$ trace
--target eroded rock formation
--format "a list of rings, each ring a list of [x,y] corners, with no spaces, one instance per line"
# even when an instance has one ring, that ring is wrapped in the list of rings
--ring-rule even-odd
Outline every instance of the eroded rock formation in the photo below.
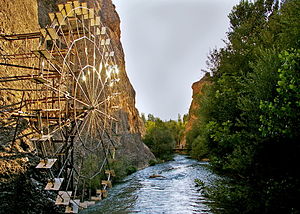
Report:
[[[1,202],[0,209],[0,213],[54,213],[57,211],[53,207],[52,195],[44,192],[41,183],[43,180],[43,172],[36,173],[33,169],[38,160],[32,154],[33,147],[30,142],[21,140],[17,141],[13,144],[9,144],[13,131],[13,126],[3,127],[1,126],[7,122],[2,117],[0,127],[3,128],[0,135],[0,143],[1,147],[0,156],[0,198]],[[120,39],[121,34],[120,29],[120,19],[111,0],[96,0],[99,15],[100,13],[101,21],[111,30],[110,36],[115,49],[114,49],[120,72],[121,110],[119,113],[121,141],[121,146],[118,148],[116,158],[125,158],[127,163],[138,168],[142,168],[147,166],[149,160],[155,157],[141,141],[141,135],[144,131],[144,126],[138,111],[135,107],[135,92],[126,74],[123,48]],[[48,17],[49,12],[57,11],[56,4],[67,2],[63,0],[2,0],[0,3],[0,34],[15,34],[33,32],[39,31],[40,27],[46,27],[50,21]],[[19,102],[22,96],[22,92],[17,92],[7,93],[0,89],[0,105],[3,107],[13,103]],[[22,41],[12,44],[8,41],[0,40],[0,52],[2,55],[15,53],[25,44]],[[14,70],[7,71],[6,67],[0,65],[1,76],[14,74]],[[38,44],[33,43],[30,45],[38,47]],[[22,65],[27,65],[25,59]],[[94,1],[88,1],[90,5]],[[4,87],[0,82],[0,88]],[[6,110],[2,107],[1,111]]]
[[[194,83],[193,82],[192,89],[193,93],[192,97],[192,101],[189,110],[188,119],[187,123],[185,127],[185,133],[182,139],[178,148],[186,148],[186,133],[191,130],[194,123],[198,118],[197,111],[200,107],[198,103],[196,102],[196,98],[197,96],[202,94],[203,93],[202,90],[205,85],[210,83],[209,78],[210,80],[210,75],[209,73],[205,73],[207,74],[200,80]]]

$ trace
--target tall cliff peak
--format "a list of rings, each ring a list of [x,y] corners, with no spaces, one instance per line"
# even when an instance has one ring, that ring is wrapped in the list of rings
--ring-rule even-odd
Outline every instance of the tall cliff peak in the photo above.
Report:
[[[187,123],[185,127],[185,133],[180,143],[179,148],[186,148],[186,136],[187,132],[191,130],[194,123],[198,118],[197,114],[195,112],[202,106],[199,106],[195,100],[197,96],[203,93],[203,88],[206,84],[210,84],[210,77],[211,79],[210,73],[206,73],[200,80],[192,84],[192,92],[193,90],[192,101],[189,110],[188,119]]]

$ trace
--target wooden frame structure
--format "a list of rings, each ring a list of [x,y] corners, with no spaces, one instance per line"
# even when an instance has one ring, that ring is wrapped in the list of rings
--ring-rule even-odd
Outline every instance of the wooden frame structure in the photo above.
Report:
[[[115,55],[110,29],[103,25],[94,8],[89,8],[87,2],[69,1],[67,3],[58,5],[58,12],[48,14],[52,23],[38,32],[33,32],[25,34],[0,35],[0,39],[12,43],[22,41],[36,41],[40,44],[38,50],[33,47],[25,48],[20,52],[12,54],[0,54],[0,69],[4,69],[13,75],[0,76],[1,92],[22,94],[22,100],[4,105],[0,112],[1,119],[8,121],[7,127],[12,124],[15,130],[12,142],[18,139],[30,140],[34,146],[36,155],[40,158],[40,163],[36,166],[37,170],[44,170],[49,174],[49,179],[45,186],[45,191],[57,191],[56,205],[66,206],[65,213],[78,213],[79,209],[84,208],[107,196],[107,189],[111,187],[111,180],[115,173],[110,167],[110,163],[114,159],[116,147],[119,139],[116,126],[118,120],[115,116],[120,107],[119,72]],[[20,125],[21,121],[26,121],[28,129],[23,130]]]

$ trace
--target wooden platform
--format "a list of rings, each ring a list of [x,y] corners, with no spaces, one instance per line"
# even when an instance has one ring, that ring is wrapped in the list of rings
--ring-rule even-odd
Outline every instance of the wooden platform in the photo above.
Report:
[[[114,170],[105,170],[105,174],[109,175],[113,177],[117,176],[116,175]]]
[[[72,191],[59,191],[58,194],[57,199],[56,197],[55,205],[64,205],[68,206],[70,202],[71,199],[70,198],[72,194]]]
[[[101,184],[110,188],[112,187],[112,185],[111,181],[107,180],[102,180]]]
[[[37,164],[36,168],[43,169],[48,169],[52,168],[52,167],[57,160],[58,159],[42,159],[38,165]]]
[[[85,202],[81,202],[79,205],[81,209],[84,209],[88,207],[88,201],[83,201]]]
[[[70,200],[70,202],[68,206],[66,206],[65,213],[78,213],[79,211],[80,200]]]
[[[40,137],[31,138],[31,141],[43,141],[41,142],[48,140],[50,140],[52,136],[53,135],[43,135]]]
[[[93,201],[100,201],[101,200],[101,196],[92,196],[91,199]]]
[[[101,190],[102,194],[102,197],[105,198],[108,196],[108,191],[106,190]]]
[[[49,181],[46,186],[45,189],[46,190],[59,190],[61,186],[64,179],[65,178],[54,178],[54,179]]]

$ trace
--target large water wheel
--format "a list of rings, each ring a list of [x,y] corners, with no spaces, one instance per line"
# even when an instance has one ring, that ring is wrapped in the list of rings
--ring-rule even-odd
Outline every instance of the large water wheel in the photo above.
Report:
[[[19,140],[30,140],[34,146],[35,153],[40,159],[40,163],[36,166],[37,170],[45,170],[50,178],[45,186],[45,191],[57,191],[56,205],[66,205],[66,213],[77,213],[80,208],[84,208],[107,195],[107,188],[111,186],[111,177],[115,175],[109,164],[114,158],[115,148],[118,143],[117,128],[118,121],[116,117],[119,107],[119,72],[114,53],[113,42],[110,37],[110,29],[103,24],[93,8],[89,8],[86,2],[73,1],[65,4],[58,4],[58,12],[49,14],[51,25],[34,33],[11,35],[1,35],[1,39],[21,45],[17,53],[4,54],[0,55],[0,65],[7,71],[4,76],[0,77],[1,93],[17,93],[21,99],[4,106],[1,110],[2,120],[14,125],[14,132],[12,142]],[[35,47],[38,42],[40,47]]]

